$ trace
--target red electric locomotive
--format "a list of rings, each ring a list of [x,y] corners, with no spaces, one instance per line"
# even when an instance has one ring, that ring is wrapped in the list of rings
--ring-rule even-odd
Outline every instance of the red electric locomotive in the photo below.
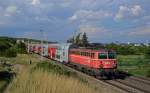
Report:
[[[69,54],[69,60],[71,64],[74,64],[74,66],[79,67],[80,67],[81,70],[88,73],[92,75],[99,76],[104,77],[102,78],[108,77],[106,78],[111,77],[115,75],[115,70],[117,67],[117,62],[115,56],[115,52],[111,50],[98,50],[82,49],[70,49]]]
[[[113,50],[103,50],[105,49],[98,50],[86,49],[80,48],[74,45],[68,44],[49,44],[44,48],[48,48],[47,51],[43,51],[48,53],[48,57],[51,59],[56,60],[60,62],[65,63],[67,65],[72,66],[77,69],[81,70],[81,71],[97,77],[97,76],[103,79],[107,78],[108,79],[116,78],[120,77],[118,72],[116,71],[117,67],[116,54]],[[34,44],[33,47],[33,51],[40,54],[41,49],[40,44]]]

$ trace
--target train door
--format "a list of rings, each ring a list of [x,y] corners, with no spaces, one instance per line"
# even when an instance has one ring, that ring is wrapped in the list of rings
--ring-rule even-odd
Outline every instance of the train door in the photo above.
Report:
[[[63,50],[62,52],[63,62],[68,63],[69,61],[69,49],[71,45],[70,43],[67,43],[62,46],[63,47],[62,51]]]
[[[46,43],[43,47],[43,56],[48,56],[48,45]]]

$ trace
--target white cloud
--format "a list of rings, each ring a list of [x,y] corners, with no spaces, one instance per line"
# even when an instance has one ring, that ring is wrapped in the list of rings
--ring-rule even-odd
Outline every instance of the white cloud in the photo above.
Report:
[[[99,11],[85,10],[79,10],[77,11],[73,14],[74,15],[69,18],[71,20],[79,20],[84,19],[82,20],[88,19],[97,20],[108,17],[112,16],[112,14],[108,12],[104,11]]]
[[[46,16],[43,17],[42,15],[42,17],[38,16],[37,15],[34,19],[39,22],[50,22],[51,20]]]
[[[18,13],[17,6],[13,5],[9,5],[11,6],[4,7],[0,7],[0,25],[4,25],[2,26],[6,25],[10,25],[12,23],[12,19],[14,16],[15,14],[16,16],[17,11]]]
[[[89,38],[91,39],[96,38],[94,39],[99,38],[104,38],[106,36],[107,37],[111,37],[111,35],[112,33],[106,29],[102,27],[98,27],[94,25],[90,25],[88,24],[86,25],[81,25],[79,28],[79,32],[84,33],[82,32],[86,32]]]
[[[133,7],[121,6],[120,6],[118,11],[117,14],[116,14],[114,19],[118,21],[119,20],[125,19],[126,18],[135,17],[141,15],[141,14],[143,10],[140,5],[134,5]]]
[[[15,6],[8,6],[5,11],[5,12],[4,16],[10,16],[16,13],[17,11],[17,7]]]
[[[33,0],[31,4],[34,5],[39,5],[40,4],[40,0]]]
[[[136,5],[132,8],[131,9],[132,14],[136,16],[140,15],[140,14],[142,11],[142,9],[140,5]]]
[[[69,18],[71,20],[76,20],[77,19],[77,15],[74,15]]]
[[[128,12],[129,11],[128,7],[124,6],[120,6],[119,9],[118,13],[116,14],[115,19],[120,19],[124,18],[124,17],[127,11]]]

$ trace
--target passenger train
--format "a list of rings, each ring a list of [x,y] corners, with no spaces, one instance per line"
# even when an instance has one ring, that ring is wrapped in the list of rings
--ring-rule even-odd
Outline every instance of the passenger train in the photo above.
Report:
[[[45,45],[37,44],[30,44],[29,47],[30,52],[39,54],[43,56],[59,62],[68,65],[68,64],[77,69],[81,70],[81,71],[89,74],[90,75],[97,77],[97,76],[103,78],[103,79],[108,78],[110,79],[115,77],[117,76],[116,73],[117,66],[116,55],[115,51],[111,50],[102,49],[98,50],[94,50],[90,49],[80,48],[76,46],[69,43],[64,43],[62,44],[43,44]]]

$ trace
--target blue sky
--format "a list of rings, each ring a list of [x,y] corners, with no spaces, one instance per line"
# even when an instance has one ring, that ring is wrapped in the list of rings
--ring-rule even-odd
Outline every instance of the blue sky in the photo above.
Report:
[[[0,35],[2,36],[25,37],[27,37],[39,39],[43,37],[40,32],[40,28],[44,31],[44,35],[48,40],[53,41],[65,42],[69,38],[75,33],[82,32],[86,32],[89,38],[89,42],[113,42],[117,41],[124,42],[143,42],[150,41],[150,0],[0,0]]]

